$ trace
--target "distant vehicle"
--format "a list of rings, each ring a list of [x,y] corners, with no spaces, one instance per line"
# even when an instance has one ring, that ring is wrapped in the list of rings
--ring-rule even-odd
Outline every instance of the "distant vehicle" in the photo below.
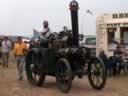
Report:
[[[90,48],[96,48],[96,36],[91,35],[89,36],[85,36],[80,42],[80,46],[84,46]]]
[[[91,51],[92,55],[96,55],[96,36],[94,35],[90,35],[88,36],[84,36],[84,38],[79,42],[81,47],[82,46],[83,46],[88,48],[92,50]]]

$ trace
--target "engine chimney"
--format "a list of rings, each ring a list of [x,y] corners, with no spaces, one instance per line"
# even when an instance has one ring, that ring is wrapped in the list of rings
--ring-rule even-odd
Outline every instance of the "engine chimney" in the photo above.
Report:
[[[77,1],[74,0],[70,2],[70,6],[71,16],[72,27],[73,37],[73,45],[75,46],[79,46],[79,34],[78,21],[78,12],[79,6]]]

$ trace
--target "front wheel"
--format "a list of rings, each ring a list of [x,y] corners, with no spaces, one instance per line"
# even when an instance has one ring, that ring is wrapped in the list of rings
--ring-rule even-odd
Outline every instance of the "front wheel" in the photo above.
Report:
[[[102,89],[102,87],[103,89],[106,83],[107,75],[105,65],[101,59],[99,58],[94,58],[96,59],[91,59],[93,60],[89,63],[88,68],[88,78],[90,83],[92,87],[98,90]]]
[[[41,86],[45,79],[45,74],[42,72],[41,67],[38,63],[37,65],[38,62],[36,61],[40,58],[38,58],[36,53],[32,52],[34,53],[32,53],[27,57],[26,62],[26,67],[25,65],[26,69],[26,75],[28,80],[32,85]]]
[[[57,85],[60,90],[65,93],[69,92],[70,88],[71,90],[72,80],[72,71],[69,63],[67,59],[63,58],[61,60],[60,58],[57,62],[57,66],[56,64],[57,68],[57,70],[56,79]]]

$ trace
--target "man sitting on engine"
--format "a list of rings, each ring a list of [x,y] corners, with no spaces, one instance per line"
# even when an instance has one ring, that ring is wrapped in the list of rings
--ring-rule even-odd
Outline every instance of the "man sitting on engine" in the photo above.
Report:
[[[48,40],[51,33],[51,31],[49,27],[49,24],[47,20],[46,19],[43,23],[43,28],[42,28],[39,30],[40,34],[40,46],[44,48],[48,48]],[[37,33],[39,31],[37,31],[34,29]]]

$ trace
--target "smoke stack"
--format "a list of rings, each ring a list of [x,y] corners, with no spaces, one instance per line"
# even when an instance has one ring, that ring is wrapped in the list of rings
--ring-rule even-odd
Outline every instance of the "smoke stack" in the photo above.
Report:
[[[78,13],[79,5],[77,1],[74,0],[70,2],[70,6],[71,16],[72,27],[73,37],[73,45],[75,46],[79,46],[79,34],[78,21]]]

